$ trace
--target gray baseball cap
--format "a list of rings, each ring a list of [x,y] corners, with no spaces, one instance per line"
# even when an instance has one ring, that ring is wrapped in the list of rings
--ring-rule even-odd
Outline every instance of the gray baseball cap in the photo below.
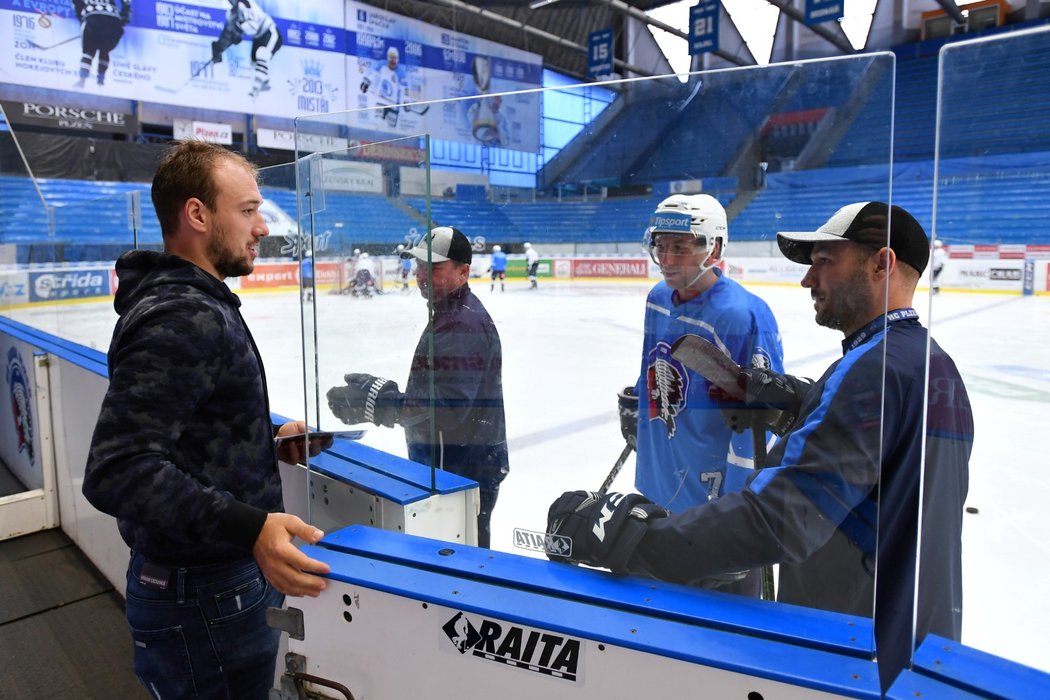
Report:
[[[472,260],[472,249],[469,239],[459,230],[453,227],[440,226],[434,228],[427,234],[412,248],[401,253],[402,258],[413,257],[423,262],[428,261],[428,246],[430,251],[429,258],[434,264],[450,260],[463,264],[470,264]]]

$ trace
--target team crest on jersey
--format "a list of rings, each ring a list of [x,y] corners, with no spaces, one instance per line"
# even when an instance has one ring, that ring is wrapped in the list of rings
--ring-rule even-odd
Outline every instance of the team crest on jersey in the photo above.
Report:
[[[751,359],[750,367],[752,368],[769,370],[771,367],[770,357],[766,350],[758,345],[755,349]]]
[[[6,373],[11,407],[17,440],[17,447],[19,452],[26,452],[31,465],[35,464],[34,443],[34,432],[30,386],[28,382],[24,364],[21,356],[16,347],[11,347],[8,352]]]
[[[671,356],[671,345],[661,340],[649,354],[647,376],[649,420],[659,419],[665,423],[669,438],[674,437],[676,430],[676,418],[685,407],[688,388],[689,376],[682,364]]]

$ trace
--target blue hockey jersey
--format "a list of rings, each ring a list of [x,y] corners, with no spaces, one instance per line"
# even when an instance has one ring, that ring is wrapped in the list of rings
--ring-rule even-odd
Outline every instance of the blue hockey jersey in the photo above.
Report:
[[[640,399],[635,487],[654,502],[674,512],[704,503],[727,492],[739,490],[752,471],[754,453],[751,432],[733,433],[723,421],[718,405],[708,399],[709,382],[674,359],[669,352],[673,342],[684,334],[700,335],[724,350],[739,365],[783,371],[783,350],[776,320],[765,302],[716,270],[718,282],[698,296],[677,306],[672,299],[673,291],[663,280],[649,292],[645,316],[643,356],[636,392]]]

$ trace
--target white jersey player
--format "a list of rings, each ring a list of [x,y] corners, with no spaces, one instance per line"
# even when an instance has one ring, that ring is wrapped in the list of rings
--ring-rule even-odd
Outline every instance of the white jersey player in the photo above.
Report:
[[[360,89],[363,94],[371,93],[374,107],[382,109],[382,116],[389,127],[394,128],[397,124],[399,111],[397,105],[402,104],[405,90],[405,84],[399,68],[400,55],[397,47],[391,46],[387,50],[387,62],[381,66],[369,76],[364,77],[360,85]]]
[[[932,293],[937,294],[940,290],[940,277],[946,267],[950,257],[941,240],[938,239],[933,241],[933,246],[931,262],[932,274],[931,288]]]
[[[253,86],[249,93],[250,97],[256,97],[262,92],[270,89],[269,74],[269,62],[283,44],[283,39],[272,17],[264,11],[257,0],[230,0],[231,6],[227,13],[224,27],[219,39],[212,43],[212,61],[219,64],[222,60],[222,54],[230,45],[240,43],[244,34],[252,37],[251,60],[254,69]]]
[[[530,283],[530,289],[535,289],[538,287],[537,280],[537,276],[539,264],[539,254],[528,241],[524,245],[525,251],[527,272]]]
[[[776,320],[765,302],[722,274],[717,265],[722,261],[728,239],[726,210],[711,196],[702,194],[670,196],[657,206],[647,233],[650,254],[664,277],[648,294],[644,325],[644,338],[640,376],[632,391],[638,397],[636,487],[645,496],[674,513],[710,501],[727,492],[739,490],[752,471],[755,450],[751,432],[735,433],[726,425],[718,405],[708,397],[709,382],[671,356],[670,347],[682,334],[700,335],[725,351],[738,365],[783,371],[782,348]],[[758,576],[753,572],[744,579],[731,584],[722,590],[758,595]]]

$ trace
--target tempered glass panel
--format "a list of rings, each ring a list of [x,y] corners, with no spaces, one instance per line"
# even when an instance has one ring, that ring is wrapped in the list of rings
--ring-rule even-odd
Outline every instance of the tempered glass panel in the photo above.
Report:
[[[1044,630],[1050,618],[1050,606],[1032,582],[1044,580],[1048,556],[1043,515],[1050,488],[1042,475],[1039,439],[1050,417],[1050,357],[1045,349],[1050,336],[1050,311],[1047,306],[1047,261],[1050,242],[1045,225],[1050,186],[1046,165],[1050,141],[1045,125],[1050,109],[1050,32],[1041,29],[946,45],[940,53],[934,231],[946,254],[938,275],[936,261],[926,282],[939,290],[928,304],[935,340],[954,360],[965,382],[975,424],[967,480],[959,479],[966,510],[926,513],[922,523],[923,554],[932,549],[952,518],[962,520],[961,640],[964,644],[1050,671],[1050,650]],[[931,380],[924,485],[925,503],[952,486],[936,456],[954,441],[943,420],[948,407],[958,410],[963,397],[942,392]],[[928,603],[924,596],[944,594],[946,569],[936,558],[920,570],[919,609]],[[921,643],[921,626],[915,643]]]
[[[421,347],[424,355],[418,361],[428,361],[426,347],[420,339],[428,322],[428,290],[416,284],[417,263],[401,259],[400,253],[413,247],[429,228],[425,195],[421,208],[410,207],[396,195],[403,188],[426,192],[428,181],[426,136],[374,139],[342,138],[355,146],[313,153],[298,160],[298,213],[304,244],[300,252],[312,263],[315,272],[313,289],[304,286],[303,333],[308,421],[323,430],[340,431],[358,427],[366,432],[359,442],[399,456],[408,456],[404,431],[382,427],[359,416],[333,412],[328,399],[329,389],[352,386],[366,393],[378,377],[396,383],[398,392],[406,392],[408,371]],[[326,126],[302,119],[297,125],[299,144]]]
[[[45,200],[24,159],[12,126],[8,122],[2,106],[0,106],[0,200],[4,214],[0,219],[0,262],[3,272],[3,293],[0,297],[0,308],[5,316],[15,309],[24,307],[29,301],[29,288],[25,267],[39,255],[49,256],[53,235]],[[47,252],[38,252],[42,248]]]
[[[131,247],[141,225],[137,214],[138,187],[115,183],[35,178],[19,146],[17,135],[0,109],[0,207],[4,212],[0,226],[0,313],[21,323],[104,352],[107,344],[99,335],[107,335],[116,317],[112,309],[113,261],[118,253]],[[34,418],[36,396],[27,347],[13,340],[2,350],[11,405],[2,421],[10,430],[0,462],[0,496],[40,487],[45,483],[42,435]],[[76,304],[76,313],[70,313],[70,306]]]
[[[667,580],[712,586],[742,571],[779,568],[781,600],[840,613],[857,649],[872,653],[875,584],[879,490],[882,465],[883,353],[887,292],[884,275],[864,279],[869,296],[851,306],[856,281],[843,272],[823,276],[816,301],[799,284],[808,267],[786,260],[776,245],[777,231],[814,231],[844,204],[891,199],[893,55],[874,55],[696,74],[683,84],[677,75],[607,84],[620,95],[595,123],[549,162],[537,157],[533,181],[511,187],[495,180],[504,153],[537,156],[544,144],[529,144],[528,93],[501,94],[497,119],[492,95],[399,107],[397,120],[356,112],[299,119],[299,133],[334,135],[364,144],[419,125],[433,134],[454,127],[477,154],[480,168],[430,168],[425,188],[399,169],[399,186],[386,192],[398,208],[417,212],[417,233],[430,221],[460,228],[474,247],[470,287],[495,321],[503,348],[502,378],[511,468],[492,514],[492,547],[529,556],[545,556],[527,547],[546,531],[548,506],[565,490],[598,490],[625,449],[616,396],[629,383],[640,387],[644,464],[629,454],[612,482],[612,491],[640,491],[673,511],[660,528],[678,527],[681,537],[647,538],[631,567]],[[741,492],[754,464],[756,442],[750,432],[732,433],[706,395],[711,382],[670,354],[672,341],[689,332],[714,340],[745,366],[770,353],[787,373],[823,379],[823,390],[805,395],[800,429],[784,440],[758,439],[768,453],[747,497]],[[650,256],[645,237],[658,205],[670,195],[704,192],[719,200],[729,219],[722,275],[750,306],[768,305],[777,323],[725,320],[741,303],[709,296],[710,309],[679,305]],[[425,325],[418,297],[406,306],[389,292],[328,315],[324,295],[317,304],[318,410],[322,423],[329,419],[321,395],[349,369],[403,380],[412,346]],[[863,361],[864,375],[824,373],[842,356],[842,335],[870,322],[863,358],[836,366],[842,373]],[[404,455],[403,431],[369,427],[366,442]],[[300,196],[323,191],[325,213],[332,205],[333,188],[316,186],[321,169],[300,169]],[[867,261],[893,236],[884,226],[867,245]],[[686,274],[665,261],[668,282],[682,285]],[[892,565],[884,574],[897,586],[909,584]],[[526,243],[539,254],[532,284]],[[505,279],[494,247],[508,254]],[[382,240],[387,247],[401,240],[398,229]],[[774,348],[779,328],[784,353]]]

